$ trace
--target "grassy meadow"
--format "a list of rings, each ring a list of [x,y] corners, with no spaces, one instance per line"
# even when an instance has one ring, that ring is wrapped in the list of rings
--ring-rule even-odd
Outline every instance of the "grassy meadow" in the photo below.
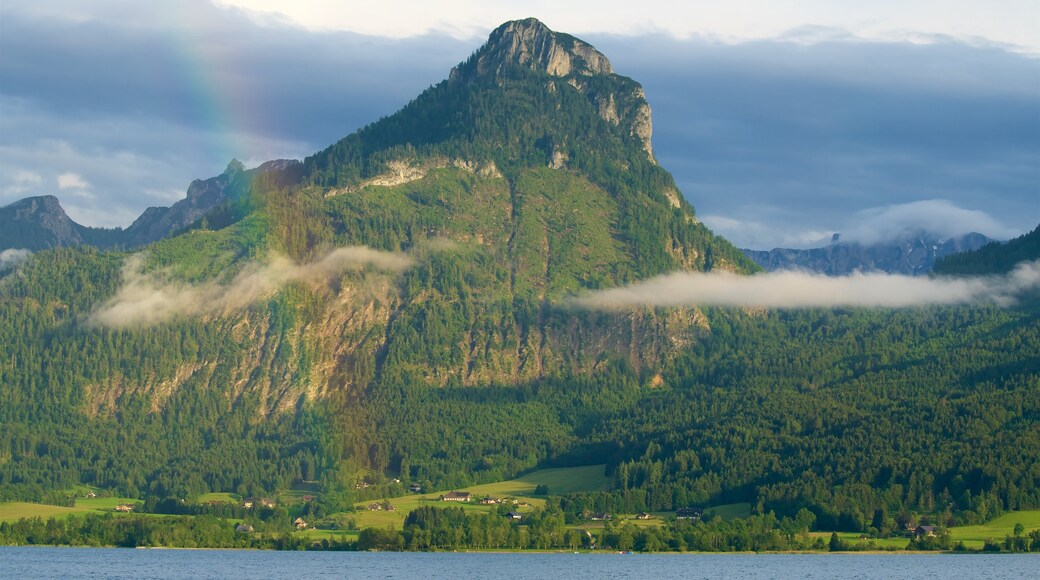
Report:
[[[38,517],[45,520],[52,517],[63,518],[74,514],[81,515],[89,513],[115,513],[115,506],[126,503],[133,504],[140,502],[130,498],[108,497],[106,498],[78,498],[74,507],[70,507],[24,502],[0,502],[0,522],[14,522],[20,519]]]
[[[442,494],[453,490],[447,490],[392,498],[388,498],[396,511],[370,511],[366,509],[369,504],[382,502],[379,500],[371,500],[355,504],[363,510],[351,516],[358,528],[395,526],[400,529],[408,512],[424,505],[435,505],[439,507],[461,507],[469,513],[487,513],[498,509],[498,505],[481,505],[478,500],[486,496],[501,498],[512,497],[522,504],[515,509],[522,513],[543,507],[545,503],[544,497],[535,497],[534,492],[539,485],[547,486],[550,494],[556,495],[584,491],[599,491],[609,489],[609,479],[605,475],[605,464],[578,467],[545,469],[532,472],[512,480],[460,488],[454,491],[469,491],[474,501],[446,503],[439,500]]]
[[[1012,534],[1016,524],[1021,523],[1025,529],[1025,534],[1040,529],[1040,510],[1028,510],[1007,513],[984,524],[950,528],[951,537],[955,543],[962,540],[968,548],[981,548],[988,539],[999,541]]]

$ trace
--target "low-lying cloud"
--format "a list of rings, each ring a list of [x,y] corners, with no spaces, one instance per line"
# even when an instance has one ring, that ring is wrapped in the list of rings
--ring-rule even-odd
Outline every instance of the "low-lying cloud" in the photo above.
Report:
[[[336,249],[317,261],[300,264],[281,256],[275,256],[265,263],[254,263],[247,266],[228,284],[205,283],[196,285],[162,280],[159,275],[143,271],[144,255],[136,254],[128,258],[124,266],[124,282],[117,294],[93,312],[88,320],[94,324],[111,327],[149,326],[180,316],[197,316],[242,309],[271,295],[291,282],[329,279],[347,270],[368,267],[394,272],[404,271],[413,264],[412,258],[403,254],[385,252],[359,246]]]
[[[1001,305],[1012,305],[1022,293],[1040,290],[1040,260],[1021,263],[1008,275],[959,278],[929,278],[877,273],[856,273],[848,276],[836,277],[793,271],[776,272],[745,276],[726,272],[700,273],[681,272],[658,277],[629,286],[596,292],[575,299],[571,302],[581,308],[606,310],[635,306],[717,306],[795,308],[832,307],[874,307],[897,308],[930,305],[951,305],[989,302]]]
[[[934,199],[874,208],[858,212],[856,219],[841,235],[842,241],[855,241],[865,245],[871,245],[900,239],[908,233],[921,230],[947,238],[974,232],[980,233],[994,239],[1005,240],[1015,236],[1017,232],[1006,228],[984,211],[964,209],[947,200]]]
[[[16,266],[27,259],[33,253],[27,249],[7,249],[0,252],[0,272],[3,272]]]

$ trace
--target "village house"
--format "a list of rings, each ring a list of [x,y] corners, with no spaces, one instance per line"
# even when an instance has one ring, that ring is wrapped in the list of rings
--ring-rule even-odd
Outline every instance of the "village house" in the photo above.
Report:
[[[636,519],[641,520],[647,520],[651,519],[651,515],[650,514],[645,512],[640,512],[636,517]]]
[[[236,532],[241,533],[251,533],[255,531],[252,525],[242,523],[238,525],[235,529]]]
[[[245,500],[242,503],[242,507],[246,509],[252,509],[254,506],[254,499],[250,498]]]
[[[440,501],[450,501],[469,502],[471,499],[471,494],[467,492],[452,491],[440,496]]]
[[[421,493],[422,491],[422,487],[418,484],[412,484],[409,486],[409,490],[413,493]]]
[[[612,515],[608,513],[592,513],[588,519],[592,521],[604,521],[612,519]]]
[[[491,496],[486,496],[480,500],[481,505],[496,505],[500,503],[499,498],[489,497]]]
[[[507,518],[515,520],[521,520],[522,518],[522,514],[518,513],[520,512],[511,511],[506,514]]]
[[[367,510],[374,511],[379,511],[383,509],[381,504],[379,503],[372,503],[367,506]]]
[[[919,538],[926,537],[935,537],[937,534],[936,527],[929,525],[919,525],[914,531],[915,536]]]
[[[307,522],[300,517],[298,517],[293,523],[297,529],[302,530],[307,528],[308,526]]]
[[[686,507],[677,509],[675,513],[677,519],[685,519],[700,520],[703,515],[703,509]]]
[[[114,511],[128,513],[133,511],[134,506],[130,504],[120,504],[114,507]]]

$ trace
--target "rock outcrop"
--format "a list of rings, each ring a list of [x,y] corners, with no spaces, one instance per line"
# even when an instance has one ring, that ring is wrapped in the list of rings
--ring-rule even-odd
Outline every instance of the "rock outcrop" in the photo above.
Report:
[[[641,86],[631,79],[615,74],[608,59],[591,45],[572,36],[552,31],[536,18],[506,22],[492,32],[486,44],[469,59],[452,70],[449,79],[458,82],[470,82],[483,77],[500,77],[509,74],[515,67],[566,79],[567,84],[586,96],[598,109],[601,118],[617,126],[627,129],[629,134],[639,140],[650,159],[654,160],[651,142],[652,130],[651,111]],[[591,77],[604,77],[610,80],[608,91],[603,89],[603,84],[590,82]],[[549,91],[559,90],[555,82],[546,86]]]

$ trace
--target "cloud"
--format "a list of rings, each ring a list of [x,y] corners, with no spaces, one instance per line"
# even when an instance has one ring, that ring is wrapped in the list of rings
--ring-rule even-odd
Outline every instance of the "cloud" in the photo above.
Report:
[[[701,219],[710,229],[745,248],[757,249],[822,247],[831,244],[833,234],[838,233],[842,242],[853,242],[866,245],[900,242],[924,233],[947,239],[971,233],[979,233],[996,240],[1006,240],[1020,235],[1022,231],[1005,225],[985,211],[965,209],[948,200],[933,199],[868,208],[829,218],[826,229],[813,229],[800,220],[801,209],[761,206],[740,206],[736,211],[740,218],[712,214],[700,215]]]
[[[860,3],[807,0],[778,4],[773,0],[743,0],[739,2],[676,2],[672,0],[574,0],[564,3],[545,0],[508,0],[493,2],[458,0],[418,3],[407,0],[386,0],[377,3],[330,0],[299,0],[289,3],[279,0],[219,0],[221,4],[238,6],[256,12],[277,14],[314,30],[336,29],[391,36],[412,36],[437,30],[468,39],[507,20],[535,15],[554,28],[578,33],[605,32],[627,34],[658,33],[684,38],[707,35],[733,41],[791,35],[790,29],[799,40],[814,39],[820,30],[839,29],[862,39],[913,39],[923,43],[936,36],[1021,46],[1023,50],[1040,51],[1034,25],[1040,12],[1030,0],[1004,0],[999,3],[986,3],[975,0],[945,0],[941,2]]]
[[[830,241],[833,231],[821,230],[802,230],[790,227],[792,217],[778,213],[766,222],[750,219],[739,219],[716,215],[700,215],[700,220],[714,232],[733,242],[741,241],[740,247],[751,248],[801,248],[822,246]],[[756,213],[747,212],[743,215],[761,215],[763,208],[757,208]]]
[[[30,257],[32,253],[29,249],[7,249],[0,252],[0,272],[4,272],[13,268]]]
[[[899,239],[903,236],[921,229],[947,238],[974,232],[980,233],[994,239],[1005,240],[1015,236],[1017,232],[1006,228],[986,212],[961,208],[946,200],[939,199],[892,205],[861,211],[841,233],[841,240],[859,242],[865,246]]]
[[[151,326],[179,316],[198,316],[242,309],[272,295],[287,284],[298,281],[327,280],[346,270],[367,267],[399,273],[414,263],[409,256],[357,246],[338,248],[313,263],[298,264],[282,256],[274,257],[264,264],[254,263],[248,265],[227,285],[211,283],[195,285],[161,280],[158,275],[144,272],[144,254],[133,254],[124,263],[123,284],[114,296],[99,307],[89,317],[90,323],[110,327]]]
[[[18,169],[10,169],[10,176],[4,181],[8,182],[0,189],[0,205],[3,205],[2,198],[8,196],[17,196],[29,191],[43,183],[43,178],[39,173]]]
[[[1020,264],[1013,272],[1005,276],[962,278],[928,278],[876,273],[858,273],[842,277],[835,277],[790,271],[744,276],[725,272],[693,273],[681,272],[655,278],[625,287],[595,292],[572,300],[570,304],[589,309],[614,309],[635,306],[726,306],[783,308],[844,307],[877,307],[896,308],[942,304],[962,304],[990,302],[1002,305],[1011,305],[1019,294],[1040,290],[1040,260]]]
[[[57,182],[59,190],[78,189],[86,189],[91,186],[84,180],[82,176],[74,173],[64,173],[57,176]]]

